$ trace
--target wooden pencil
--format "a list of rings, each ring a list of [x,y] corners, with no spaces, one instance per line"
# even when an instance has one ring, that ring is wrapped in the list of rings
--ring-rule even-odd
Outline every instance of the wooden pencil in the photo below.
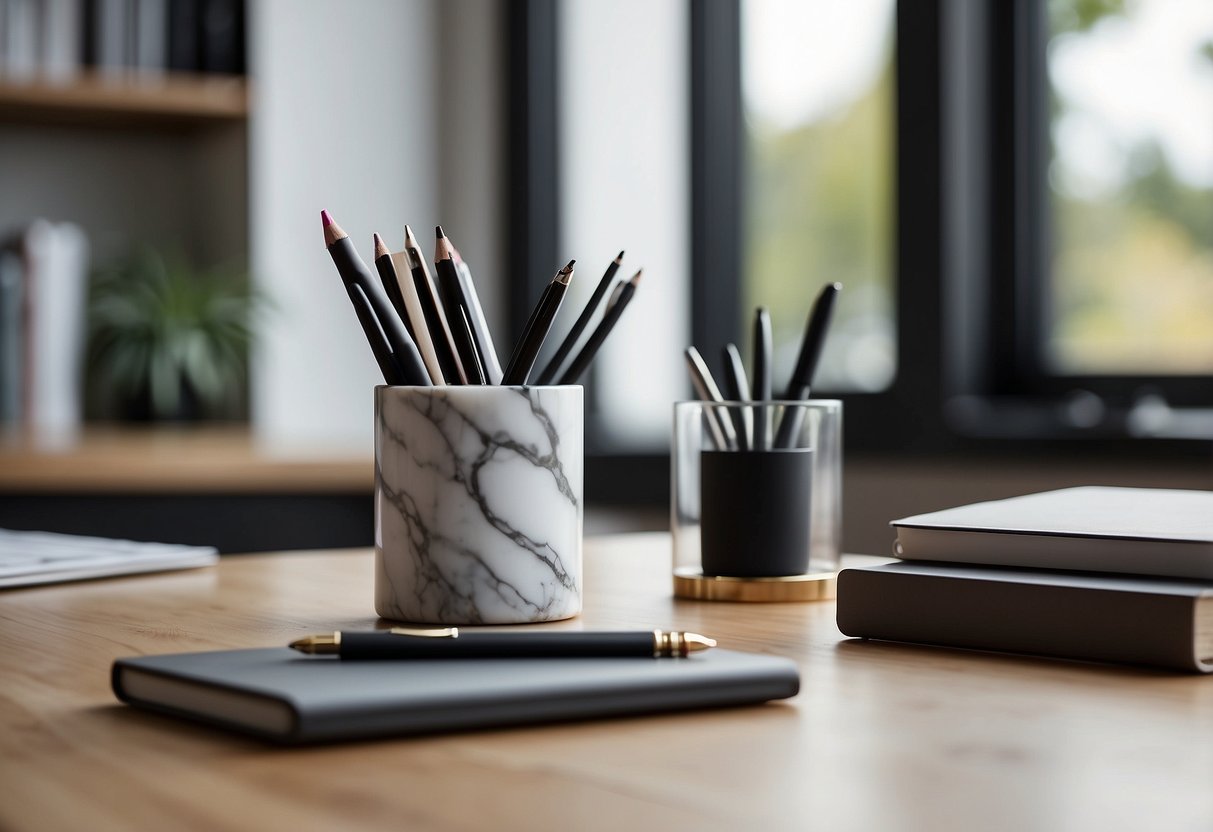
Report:
[[[447,319],[451,326],[454,344],[469,384],[476,383],[485,384],[483,371],[477,374],[472,371],[475,366],[483,367],[483,361],[479,355],[475,339],[469,324],[466,328],[459,323],[461,318],[468,318],[468,307],[453,259],[452,248],[441,227],[436,226],[435,266],[440,300]],[[479,374],[480,382],[473,380]]]
[[[416,343],[417,337],[406,311],[404,299],[401,293],[394,266],[390,259],[390,252],[379,234],[373,233],[373,261],[381,281],[384,291],[409,335]]]
[[[575,259],[558,271],[543,292],[512,354],[503,375],[502,385],[525,385],[540,349],[549,331],[562,302],[574,272]]]
[[[473,335],[475,339],[478,353],[483,361],[483,370],[488,384],[498,385],[502,382],[503,372],[486,317],[482,309],[469,264],[462,258],[457,248],[452,245],[452,255],[467,304],[467,310]]]
[[[392,307],[383,290],[357,252],[347,234],[333,219],[326,210],[321,215],[326,247],[345,285],[358,287],[369,305],[373,318],[389,347],[401,375],[398,383],[429,387],[431,383],[415,344]],[[374,350],[375,337],[372,332],[376,327],[368,327],[360,314],[365,333]],[[356,312],[362,307],[355,301]],[[351,300],[356,293],[350,292]]]
[[[447,383],[437,356],[411,272],[406,252],[390,252],[385,242],[376,233],[375,238],[375,261],[381,277],[387,283],[389,275],[397,287],[405,313],[405,323],[413,334],[416,345],[433,384],[442,385]]]
[[[409,260],[410,270],[416,290],[421,302],[425,319],[444,376],[449,384],[467,384],[467,379],[456,351],[451,329],[441,304],[426,260],[410,227],[405,225],[405,251]]]

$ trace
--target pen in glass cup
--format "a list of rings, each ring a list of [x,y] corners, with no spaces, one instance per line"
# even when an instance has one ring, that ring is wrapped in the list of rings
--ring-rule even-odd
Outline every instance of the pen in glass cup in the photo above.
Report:
[[[716,646],[715,640],[695,633],[662,630],[573,632],[565,631],[518,633],[487,631],[460,632],[457,628],[431,629],[394,628],[386,631],[358,632],[337,632],[306,637],[292,642],[289,647],[307,654],[335,655],[345,659],[525,658],[620,657],[682,657]]]

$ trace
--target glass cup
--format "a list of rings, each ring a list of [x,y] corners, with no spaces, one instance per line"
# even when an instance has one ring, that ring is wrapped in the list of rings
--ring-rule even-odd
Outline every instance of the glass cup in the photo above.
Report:
[[[754,403],[692,401],[675,403],[672,457],[671,519],[675,570],[690,570],[709,577],[768,578],[836,572],[839,564],[841,543],[842,403],[834,399]]]

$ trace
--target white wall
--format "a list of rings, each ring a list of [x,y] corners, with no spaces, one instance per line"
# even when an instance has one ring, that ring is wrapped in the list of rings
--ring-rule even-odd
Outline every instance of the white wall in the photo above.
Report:
[[[598,382],[593,402],[616,438],[635,446],[664,446],[668,441],[673,401],[685,397],[687,382],[681,355],[689,340],[689,275],[688,4],[645,0],[569,0],[560,5],[561,188],[563,235],[560,250],[578,258],[577,274],[564,305],[573,319],[620,247],[627,251],[620,277],[630,277],[640,265],[645,270],[640,289],[594,364]]]
[[[372,232],[379,231],[395,249],[402,244],[404,223],[412,223],[420,238],[437,215],[435,41],[437,11],[429,0],[370,0],[337,4],[311,0],[260,0],[249,7],[249,53],[255,92],[250,128],[250,253],[254,276],[279,305],[253,362],[252,417],[258,435],[277,439],[363,442],[369,451],[372,433],[372,387],[382,379],[323,244],[319,211],[329,209],[370,264]]]
[[[250,244],[253,273],[280,306],[267,327],[253,365],[252,419],[259,437],[372,448],[372,386],[383,382],[323,244],[319,211],[329,209],[371,266],[372,233],[378,231],[395,251],[402,247],[404,223],[411,224],[425,250],[432,246],[433,226],[442,223],[473,268],[485,312],[498,331],[505,325],[503,244],[500,231],[503,143],[499,37],[500,5],[466,0],[369,0],[337,4],[308,0],[259,0],[249,6],[249,52],[255,92],[250,129]]]

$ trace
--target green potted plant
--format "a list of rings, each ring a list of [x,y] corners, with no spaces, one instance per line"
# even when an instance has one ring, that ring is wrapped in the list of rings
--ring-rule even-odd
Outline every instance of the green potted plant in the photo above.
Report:
[[[247,385],[248,352],[253,332],[253,318],[265,304],[265,298],[250,286],[246,275],[227,270],[198,270],[179,254],[166,256],[146,247],[96,273],[91,286],[89,304],[88,398],[96,413],[139,421],[158,420],[184,421],[231,418],[242,415]]]

